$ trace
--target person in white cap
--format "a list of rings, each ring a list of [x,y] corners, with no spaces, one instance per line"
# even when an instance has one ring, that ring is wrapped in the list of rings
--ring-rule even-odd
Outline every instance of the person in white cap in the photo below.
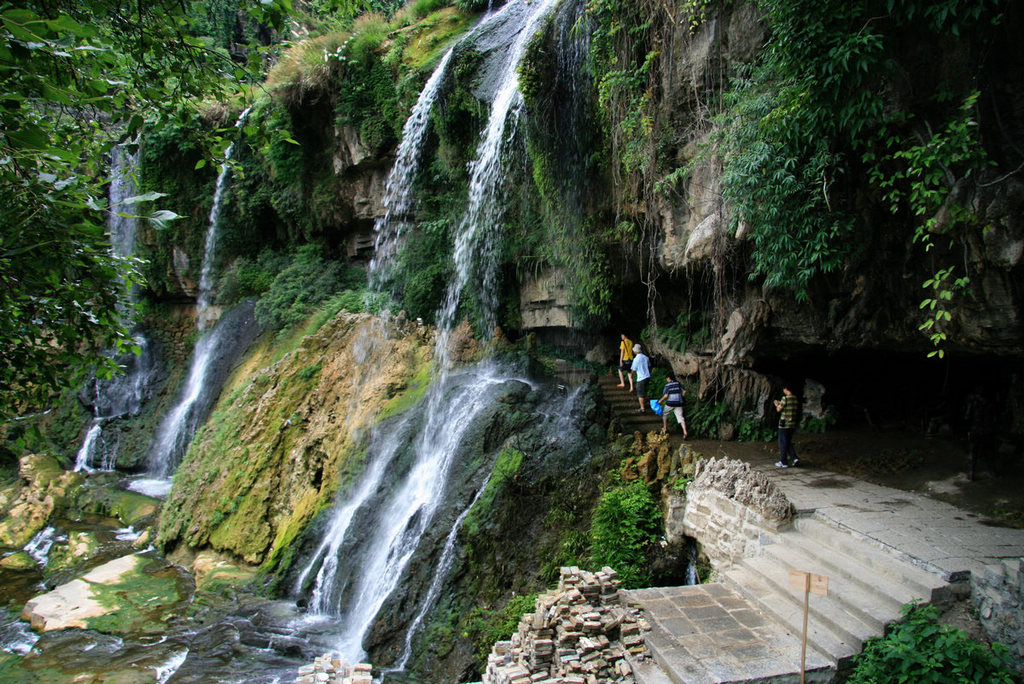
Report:
[[[637,413],[645,413],[646,409],[646,403],[647,389],[650,378],[649,358],[642,351],[641,344],[634,344],[633,349],[635,356],[631,365],[631,371],[636,371],[636,391],[639,403],[639,408]]]

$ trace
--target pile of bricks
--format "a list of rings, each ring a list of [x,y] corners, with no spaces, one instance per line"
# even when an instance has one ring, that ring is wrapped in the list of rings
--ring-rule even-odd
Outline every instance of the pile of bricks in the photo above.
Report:
[[[619,582],[613,569],[606,567],[596,573],[582,571],[576,567],[563,567],[558,588],[539,596],[535,604],[535,612],[525,614],[511,640],[498,642],[492,650],[482,684],[592,684],[609,682],[626,683],[635,681],[626,655],[639,659],[647,657],[642,631],[649,629],[636,609],[621,605],[619,601]]]
[[[368,664],[349,665],[341,660],[334,654],[327,654],[316,659],[312,665],[305,665],[299,668],[296,684],[372,684],[372,666]]]

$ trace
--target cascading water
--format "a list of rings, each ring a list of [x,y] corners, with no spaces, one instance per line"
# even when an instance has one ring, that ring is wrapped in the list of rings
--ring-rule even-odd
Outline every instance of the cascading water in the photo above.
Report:
[[[375,221],[374,229],[376,233],[375,248],[369,271],[373,280],[372,289],[381,291],[389,279],[390,263],[395,254],[411,208],[411,188],[418,172],[424,137],[428,129],[429,116],[447,71],[448,65],[455,49],[454,45],[445,54],[423,88],[403,128],[403,135],[397,152],[395,164],[389,174],[384,197],[384,215]]]
[[[522,100],[517,69],[528,42],[553,7],[557,4],[557,0],[538,0],[524,15],[523,27],[510,46],[489,115],[488,122],[474,159],[469,166],[470,178],[467,208],[457,228],[453,256],[456,275],[447,290],[444,302],[438,314],[438,326],[442,333],[439,337],[438,348],[443,367],[449,366],[447,333],[451,330],[462,294],[472,276],[479,285],[478,296],[483,314],[478,330],[493,330],[497,308],[496,273],[497,259],[491,258],[499,232],[502,203],[499,196],[505,174],[503,163],[503,144],[507,137],[513,137]]]
[[[220,389],[220,382],[213,382],[210,375],[217,369],[223,381],[224,364],[232,362],[225,355],[229,349],[238,351],[240,342],[247,344],[253,337],[238,338],[239,326],[253,328],[235,317],[229,324],[226,316],[217,321],[215,328],[203,335],[194,347],[185,384],[174,407],[165,414],[159,425],[149,454],[147,477],[132,482],[130,488],[160,497],[166,494],[170,486],[169,478]],[[213,284],[213,274],[223,201],[225,196],[234,146],[233,142],[225,151],[216,184],[209,219],[197,299],[197,329],[203,332],[211,321],[210,300]],[[241,128],[250,110],[246,108],[240,115],[235,126]],[[248,314],[251,320],[251,305]]]
[[[115,467],[118,449],[117,435],[104,434],[103,425],[115,419],[138,414],[147,395],[153,371],[148,341],[140,330],[135,331],[132,341],[139,350],[138,354],[121,354],[115,361],[124,369],[123,373],[109,380],[93,379],[91,395],[85,400],[92,405],[93,421],[77,454],[75,471],[111,470]],[[113,256],[130,259],[135,253],[137,221],[124,207],[132,202],[137,188],[135,178],[139,155],[119,146],[111,151],[108,226]],[[128,302],[123,302],[123,308],[135,301],[135,287],[128,292]]]
[[[197,299],[197,325],[200,331],[205,330],[210,321],[207,316],[212,290],[215,260],[223,201],[230,174],[230,165],[236,143],[232,142],[225,150],[224,159],[220,167],[208,221],[208,227],[205,240],[203,261],[201,265],[199,287]],[[235,127],[241,129],[252,107],[243,110],[236,122]]]
[[[448,354],[448,336],[464,287],[483,264],[485,288],[493,282],[493,253],[499,218],[496,206],[504,172],[502,168],[502,146],[522,102],[516,70],[526,44],[557,0],[508,2],[499,13],[510,9],[521,23],[506,51],[486,130],[470,168],[471,179],[467,210],[457,230],[455,257],[456,274],[437,317],[440,329],[435,353],[439,372],[418,410],[411,411],[401,424],[376,433],[366,454],[367,470],[345,499],[339,499],[323,540],[297,578],[296,593],[303,593],[314,573],[309,604],[312,613],[340,617],[338,651],[351,663],[364,657],[363,641],[381,609],[399,585],[409,563],[430,526],[448,488],[449,473],[471,426],[493,407],[493,394],[509,382],[521,387],[523,381],[511,380],[503,369],[490,363],[453,371]],[[388,214],[377,229],[388,227],[391,220],[403,221],[410,208],[408,191],[415,174],[419,144],[430,106],[415,109],[405,132],[409,146],[399,157],[403,165],[388,178],[403,187],[388,187]],[[386,260],[394,249],[393,232],[381,232],[377,244],[384,249],[375,262]],[[424,90],[432,98],[450,58],[447,54]],[[495,294],[490,289],[483,298],[492,324]],[[463,516],[459,516],[447,538],[453,544]],[[417,626],[434,597],[429,594],[413,627]],[[400,470],[395,464],[409,462]],[[447,571],[438,567],[440,577]]]

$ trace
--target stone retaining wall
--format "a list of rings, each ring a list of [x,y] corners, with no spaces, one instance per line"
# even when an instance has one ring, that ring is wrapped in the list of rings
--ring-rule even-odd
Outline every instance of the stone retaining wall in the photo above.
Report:
[[[1010,646],[1010,653],[1013,658],[1015,667],[1020,672],[1024,672],[1024,559],[1014,559],[987,566],[983,575],[972,573],[972,602],[978,612],[978,617],[988,637],[993,640]]]
[[[766,476],[751,471],[748,464],[736,460],[711,458],[698,463],[693,481],[688,485],[684,494],[672,494],[666,504],[666,532],[669,543],[680,542],[687,536],[696,539],[714,567],[719,570],[730,566],[738,559],[758,555],[765,533],[775,533],[792,522],[793,512],[791,504]]]

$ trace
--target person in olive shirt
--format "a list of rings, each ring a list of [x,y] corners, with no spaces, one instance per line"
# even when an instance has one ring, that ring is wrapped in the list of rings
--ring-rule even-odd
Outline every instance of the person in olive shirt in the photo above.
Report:
[[[780,459],[775,465],[780,468],[784,468],[797,465],[799,461],[793,443],[793,439],[799,420],[799,400],[788,383],[783,388],[783,399],[774,401],[774,406],[779,413],[778,436]]]

